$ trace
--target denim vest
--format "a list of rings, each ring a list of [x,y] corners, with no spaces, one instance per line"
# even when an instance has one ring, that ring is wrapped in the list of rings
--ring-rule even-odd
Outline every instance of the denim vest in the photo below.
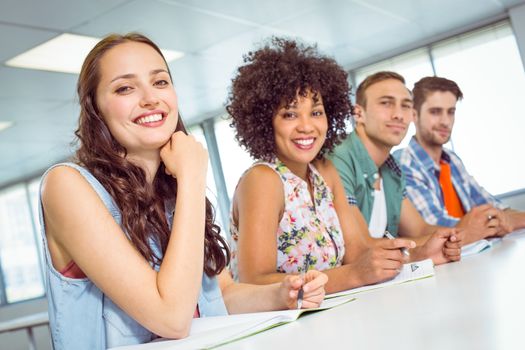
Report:
[[[76,279],[65,277],[58,272],[53,266],[46,239],[42,203],[40,199],[39,214],[44,251],[46,270],[46,291],[48,302],[50,324],[53,346],[55,350],[68,349],[85,350],[96,350],[119,346],[137,344],[148,342],[158,337],[130,317],[107,297],[89,278]],[[200,317],[224,315],[227,313],[218,284],[217,278],[210,278],[203,274],[201,289],[198,301]],[[121,214],[114,200],[97,179],[87,170],[73,163],[62,163],[52,167],[44,174],[43,179],[51,169],[57,166],[68,166],[78,170],[83,177],[88,181],[99,196],[117,223],[121,226]],[[150,242],[153,249],[159,253],[159,246]],[[172,214],[167,214],[168,222],[172,224]]]

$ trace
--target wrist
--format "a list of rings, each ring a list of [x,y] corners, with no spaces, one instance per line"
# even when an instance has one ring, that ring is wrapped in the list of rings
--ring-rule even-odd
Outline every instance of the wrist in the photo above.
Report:
[[[272,299],[272,305],[269,305],[268,310],[280,310],[289,309],[287,302],[289,298],[290,289],[286,287],[286,283],[284,279],[282,282],[271,285],[273,288]]]
[[[490,236],[490,234],[486,228],[478,231],[474,231],[469,229],[464,230],[464,236],[462,244],[463,245],[469,244],[486,238]]]
[[[346,264],[341,267],[346,269],[345,273],[347,277],[345,280],[346,282],[346,286],[344,286],[344,289],[350,289],[362,286],[368,284],[367,276],[366,275],[367,271],[363,271],[360,267],[353,263],[349,263],[351,264]]]
[[[204,178],[196,177],[192,177],[188,176],[188,177],[181,176],[176,178],[177,182],[177,189],[178,193],[183,192],[181,191],[187,190],[192,193],[194,193],[197,191],[201,191],[205,193],[206,189],[206,179]]]
[[[424,260],[430,258],[430,257],[425,245],[421,245],[416,247],[409,250],[410,254],[410,261],[414,262],[415,261],[419,261]]]

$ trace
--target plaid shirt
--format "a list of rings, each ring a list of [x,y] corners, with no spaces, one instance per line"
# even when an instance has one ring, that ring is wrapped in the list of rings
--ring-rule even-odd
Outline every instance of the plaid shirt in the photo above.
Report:
[[[451,227],[456,225],[460,220],[449,215],[445,209],[442,190],[439,182],[440,168],[417,142],[413,136],[408,147],[395,153],[398,158],[405,176],[408,197],[426,221],[431,224]],[[478,184],[474,178],[470,176],[460,158],[453,152],[443,148],[441,159],[450,165],[452,181],[455,190],[466,213],[474,207],[488,203],[500,209],[507,208]]]

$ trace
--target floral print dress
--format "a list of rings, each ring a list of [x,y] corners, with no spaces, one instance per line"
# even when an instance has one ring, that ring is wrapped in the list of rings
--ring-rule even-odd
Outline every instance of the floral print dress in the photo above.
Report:
[[[333,194],[318,171],[313,165],[309,164],[309,170],[310,182],[313,186],[314,197],[312,201],[307,182],[291,172],[280,160],[276,159],[273,163],[258,162],[253,165],[266,165],[275,171],[282,180],[285,198],[285,208],[276,233],[277,253],[276,272],[287,273],[300,273],[310,269],[315,269],[320,271],[341,266],[345,252],[344,241],[337,214],[333,202]],[[230,244],[232,255],[230,267],[234,279],[238,280],[237,259],[237,243],[239,232],[231,216],[230,218]]]

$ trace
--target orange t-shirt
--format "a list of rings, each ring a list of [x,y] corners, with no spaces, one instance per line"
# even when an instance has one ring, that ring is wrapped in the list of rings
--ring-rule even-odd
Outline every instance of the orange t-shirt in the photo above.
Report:
[[[452,183],[450,164],[447,163],[441,160],[440,163],[441,168],[439,180],[443,194],[445,207],[449,215],[458,218],[462,218],[465,214],[460,200],[456,192]]]

